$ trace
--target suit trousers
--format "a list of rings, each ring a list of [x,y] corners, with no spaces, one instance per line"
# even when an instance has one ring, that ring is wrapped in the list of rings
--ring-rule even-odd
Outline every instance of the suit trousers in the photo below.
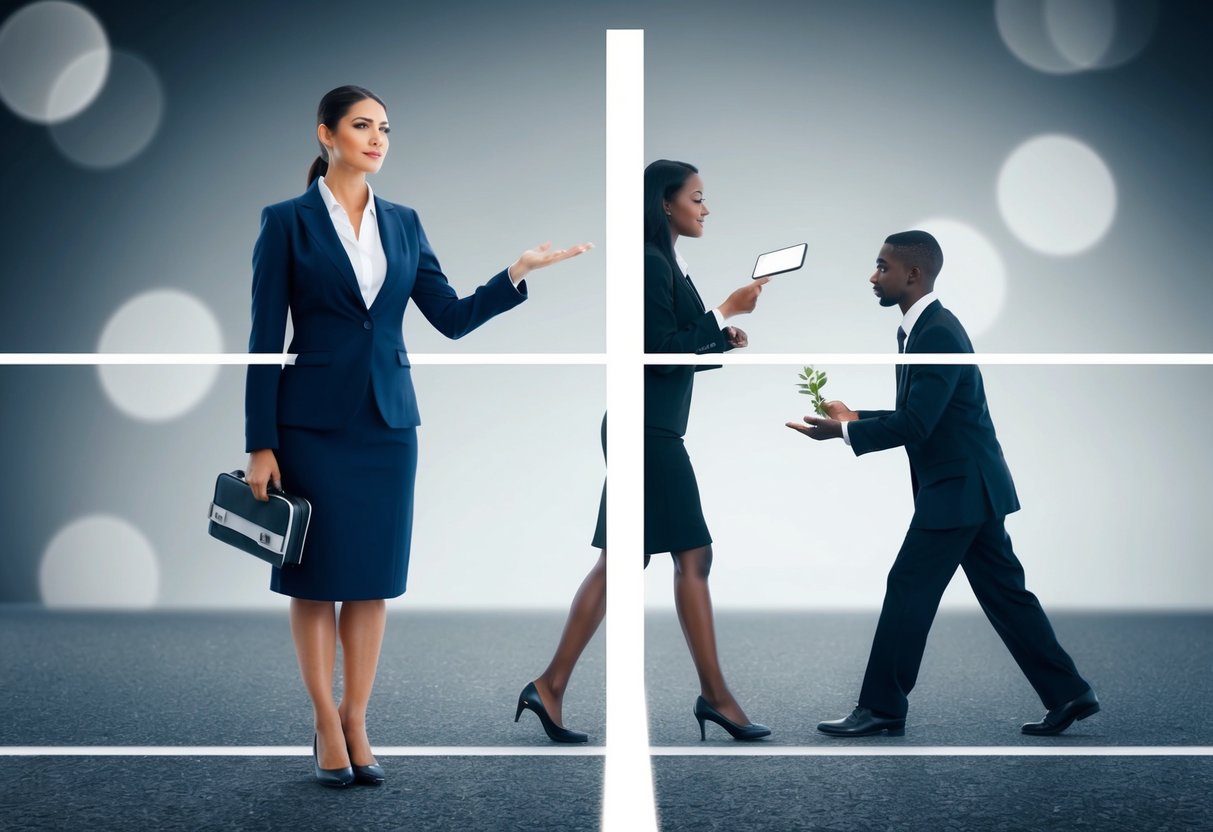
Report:
[[[858,705],[895,717],[904,717],[908,708],[908,696],[916,682],[929,631],[943,593],[958,567],[963,568],[980,606],[1047,709],[1053,709],[1084,693],[1090,687],[1060,644],[1036,596],[1026,589],[1023,568],[1015,555],[1001,515],[976,526],[946,530],[910,528],[888,576],[887,589],[859,699]]]

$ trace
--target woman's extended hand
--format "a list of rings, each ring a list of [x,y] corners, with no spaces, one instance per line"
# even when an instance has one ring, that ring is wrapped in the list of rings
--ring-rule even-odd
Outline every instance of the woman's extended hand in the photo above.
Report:
[[[763,286],[770,280],[766,276],[751,281],[750,283],[732,292],[725,301],[718,307],[721,313],[726,319],[738,315],[752,312],[755,307]]]
[[[593,243],[584,243],[564,249],[553,250],[549,241],[525,251],[521,254],[514,264],[509,267],[508,274],[513,283],[518,284],[530,272],[579,255],[593,248]]]
[[[281,478],[278,464],[272,449],[258,449],[250,453],[245,479],[250,486],[255,498],[261,501],[268,501],[268,486],[272,483],[275,489],[281,490]]]

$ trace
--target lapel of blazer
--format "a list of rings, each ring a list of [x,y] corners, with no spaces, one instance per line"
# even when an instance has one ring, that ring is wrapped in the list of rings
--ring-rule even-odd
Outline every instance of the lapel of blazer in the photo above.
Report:
[[[348,256],[328,214],[327,206],[319,192],[318,180],[312,183],[307,192],[299,198],[299,204],[304,210],[299,212],[309,234],[317,245],[327,256],[342,276],[349,290],[353,292],[359,304],[366,308],[361,291]]]
[[[925,327],[942,306],[939,301],[935,300],[927,306],[919,316],[906,340],[904,353],[908,354],[916,351],[915,347],[919,336]],[[909,364],[899,364],[898,370],[896,403],[898,407],[903,404],[908,393]]]
[[[403,266],[402,261],[404,257],[404,242],[399,220],[393,204],[375,196],[376,219],[381,242],[387,262],[387,268],[384,283],[371,306],[372,310],[378,305],[381,298],[390,291],[394,291],[402,282],[398,279]]]
[[[680,279],[684,286],[688,289],[690,294],[694,299],[697,315],[704,313],[706,309],[700,296],[689,275],[683,273],[681,269],[675,263],[674,268],[676,276],[675,281]]]

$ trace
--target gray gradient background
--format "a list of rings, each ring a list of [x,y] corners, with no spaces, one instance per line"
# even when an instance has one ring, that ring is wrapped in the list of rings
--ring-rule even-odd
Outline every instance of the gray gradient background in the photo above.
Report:
[[[1029,586],[1048,608],[1211,608],[1213,561],[1210,556],[1213,522],[1206,507],[1213,488],[1213,444],[1203,418],[1213,407],[1213,367],[1043,366],[989,366],[982,369],[990,410],[1023,507],[1008,517],[1007,528],[1025,568]],[[879,607],[886,576],[907,529],[913,509],[908,464],[901,448],[857,457],[842,441],[816,442],[783,426],[812,412],[808,397],[797,393],[797,367],[734,367],[699,374],[686,445],[697,473],[705,515],[714,539],[713,598],[720,607],[838,609]],[[895,382],[892,367],[822,365],[829,373],[827,393],[855,408],[891,408]],[[667,556],[655,556],[646,576],[649,604],[670,605],[670,567]],[[977,608],[962,571],[944,596],[944,607]],[[897,311],[879,309],[871,299],[869,314],[880,320],[897,319]]]
[[[741,4],[711,1],[688,7],[659,6],[646,18],[646,158],[679,158],[700,167],[710,210],[704,238],[680,245],[706,303],[716,304],[748,277],[757,253],[801,241],[810,243],[806,268],[769,285],[754,316],[736,321],[749,332],[752,350],[764,352],[871,352],[891,349],[896,321],[872,313],[867,279],[884,236],[931,217],[947,216],[978,228],[1002,255],[1008,273],[1002,317],[974,341],[979,352],[1213,352],[1213,285],[1203,264],[1213,224],[1209,195],[1212,190],[1213,72],[1203,54],[1213,23],[1208,3],[1162,2],[1153,38],[1136,59],[1118,68],[1067,75],[1047,75],[1022,64],[1000,39],[991,2],[801,2]],[[1067,133],[1099,152],[1117,182],[1119,210],[1104,241],[1083,254],[1057,258],[1033,252],[1012,234],[999,213],[994,184],[1003,161],[1022,141],[1041,133]],[[983,276],[950,273],[946,263],[938,287],[946,305],[950,286]]]
[[[216,314],[227,352],[247,349],[251,256],[262,206],[303,193],[307,168],[318,152],[314,117],[321,94],[340,83],[359,83],[386,100],[394,133],[384,167],[370,180],[377,195],[416,208],[452,285],[465,294],[513,261],[522,250],[549,239],[559,246],[593,240],[599,250],[530,279],[532,299],[518,312],[455,343],[443,338],[411,306],[404,322],[409,348],[421,352],[595,352],[604,349],[603,297],[604,17],[552,4],[370,2],[338,10],[330,2],[178,4],[87,2],[107,30],[111,46],[137,53],[158,72],[166,97],[160,131],[143,155],[124,167],[101,172],[80,169],[57,152],[45,128],[23,122],[0,106],[0,178],[22,221],[2,230],[5,262],[0,290],[0,351],[94,351],[107,318],[139,291],[173,286],[196,295]],[[159,351],[193,351],[165,342]]]
[[[595,367],[417,367],[413,370],[422,416],[409,589],[396,604],[447,609],[564,607],[597,553],[590,547],[604,473],[598,430],[605,404],[603,370]],[[139,528],[155,550],[160,570],[159,605],[170,607],[285,607],[286,599],[268,590],[270,567],[207,536],[206,510],[218,472],[244,467],[246,455],[242,454],[244,367],[223,367],[213,391],[197,409],[176,421],[159,425],[138,422],[120,414],[105,398],[94,367],[0,367],[0,395],[6,403],[0,452],[11,474],[4,492],[22,522],[6,524],[0,535],[0,601],[39,601],[38,576],[43,552],[54,534],[69,522],[94,513],[112,514]],[[120,585],[125,576],[117,569],[111,580]]]

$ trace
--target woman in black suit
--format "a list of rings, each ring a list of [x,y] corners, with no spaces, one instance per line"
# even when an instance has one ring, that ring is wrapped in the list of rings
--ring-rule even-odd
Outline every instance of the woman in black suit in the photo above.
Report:
[[[288,351],[298,354],[293,366],[252,365],[246,383],[246,448],[250,453],[247,482],[262,501],[270,484],[311,500],[313,510],[301,564],[273,570],[270,589],[292,597],[289,618],[302,676],[315,709],[314,766],[317,779],[328,786],[384,782],[366,733],[366,716],[386,622],[385,599],[404,593],[408,566],[419,419],[402,332],[403,313],[410,299],[442,333],[455,339],[526,299],[526,273],[587,251],[588,244],[556,252],[546,245],[529,250],[468,297],[459,298],[446,279],[412,208],[376,198],[365,179],[384,163],[390,130],[384,103],[367,89],[347,85],[328,92],[319,104],[317,134],[323,155],[312,164],[305,195],[265,208],[254,253],[251,352],[282,352],[288,308],[295,332]],[[333,700],[333,673],[338,638],[345,660],[342,704]]]
[[[771,734],[768,727],[751,722],[725,683],[717,653],[708,578],[712,562],[711,538],[704,520],[695,475],[683,443],[688,420],[694,373],[709,366],[649,366],[645,369],[645,567],[653,553],[671,552],[674,566],[674,593],[677,612],[702,689],[693,709],[704,739],[704,721],[717,722],[736,739],[756,739]],[[659,159],[645,169],[645,352],[650,353],[713,353],[747,346],[749,340],[741,329],[723,324],[727,318],[753,311],[766,278],[755,280],[734,291],[717,309],[706,310],[674,245],[680,237],[701,237],[708,212],[697,168],[686,163]],[[605,615],[605,488],[593,544],[603,551],[575,597],[561,640],[547,669],[521,692],[515,720],[525,708],[536,712],[550,738],[559,742],[585,742],[587,735],[562,728],[562,700],[573,666]],[[605,416],[602,433],[605,454]]]

